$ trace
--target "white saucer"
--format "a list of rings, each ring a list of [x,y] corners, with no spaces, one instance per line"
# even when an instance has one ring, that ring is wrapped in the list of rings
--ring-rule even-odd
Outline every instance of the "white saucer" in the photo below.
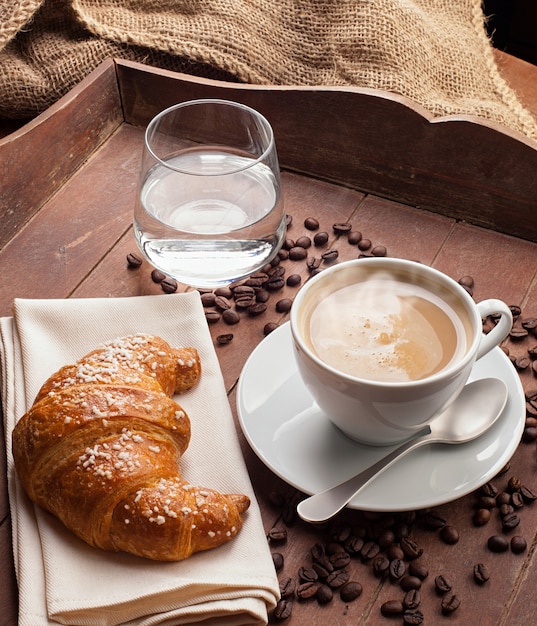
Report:
[[[238,386],[237,403],[239,420],[246,438],[257,455],[271,470],[285,481],[307,494],[317,493],[356,474],[386,454],[392,447],[378,448],[355,443],[337,430],[314,402],[298,375],[293,354],[290,326],[286,323],[266,337],[251,354],[242,371]],[[374,511],[394,511],[417,510],[449,502],[470,493],[495,476],[511,458],[521,438],[525,421],[525,398],[519,375],[501,348],[496,348],[474,365],[471,380],[492,376],[502,378],[508,387],[509,395],[505,409],[495,425],[478,439],[464,444],[452,445],[435,444],[419,448],[402,459],[366,486],[349,504],[350,508]]]

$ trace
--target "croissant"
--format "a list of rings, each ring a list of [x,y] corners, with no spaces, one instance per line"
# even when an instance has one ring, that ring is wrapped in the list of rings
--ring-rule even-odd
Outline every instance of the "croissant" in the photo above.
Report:
[[[243,525],[241,515],[249,508],[250,498],[241,494],[222,494],[209,488],[192,486],[182,478],[179,461],[190,442],[190,418],[171,396],[195,386],[202,372],[199,356],[195,348],[172,349],[162,338],[148,335],[131,335],[110,342],[92,351],[73,365],[64,366],[44,383],[30,409],[18,422],[13,432],[13,456],[18,475],[30,499],[57,517],[71,531],[90,545],[109,551],[123,551],[155,560],[176,561],[189,557],[192,553],[217,547],[233,538]]]

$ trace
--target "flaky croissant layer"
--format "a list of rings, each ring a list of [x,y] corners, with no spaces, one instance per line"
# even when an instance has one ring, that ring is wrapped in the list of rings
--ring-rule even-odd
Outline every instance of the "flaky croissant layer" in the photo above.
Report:
[[[194,487],[181,477],[180,460],[190,441],[190,420],[184,409],[170,397],[194,387],[202,374],[200,360],[196,348],[172,348],[161,338],[149,335],[131,335],[110,342],[94,350],[72,365],[64,366],[44,383],[29,411],[18,421],[13,433],[13,454],[16,468],[23,486],[31,499],[61,520],[67,528],[89,544],[110,551],[122,551],[157,560],[182,560],[195,552],[216,547],[232,539],[242,527],[242,515],[250,505],[248,497],[241,494],[226,495],[205,487]]]

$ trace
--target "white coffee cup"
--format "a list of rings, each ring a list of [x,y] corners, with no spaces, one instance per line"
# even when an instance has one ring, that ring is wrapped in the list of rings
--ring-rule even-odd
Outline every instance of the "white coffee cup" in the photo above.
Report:
[[[320,408],[334,424],[352,439],[371,445],[388,445],[408,439],[454,401],[468,380],[474,363],[506,338],[512,326],[512,315],[508,306],[500,300],[488,299],[476,304],[466,290],[445,274],[421,263],[386,257],[360,259],[344,262],[324,270],[305,284],[296,295],[291,311],[291,327],[298,370],[303,381]],[[498,322],[488,334],[483,334],[483,319],[490,315],[499,315]]]

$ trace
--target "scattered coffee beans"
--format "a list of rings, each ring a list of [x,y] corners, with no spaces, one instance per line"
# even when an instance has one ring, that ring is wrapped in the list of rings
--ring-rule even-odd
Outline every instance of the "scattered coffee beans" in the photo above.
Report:
[[[168,293],[168,294],[176,292],[178,288],[178,284],[176,280],[168,277],[163,280],[160,283],[161,288],[164,293]]]
[[[448,615],[452,613],[458,609],[460,605],[460,599],[457,595],[448,593],[442,598],[441,605],[441,610],[444,615]]]
[[[166,275],[158,269],[154,269],[151,273],[151,278],[153,282],[158,284],[163,282],[162,281],[166,279]]]
[[[134,253],[128,253],[126,259],[128,268],[132,269],[136,269],[140,267],[143,263],[143,259],[138,255]]]
[[[313,231],[317,230],[320,226],[319,221],[315,218],[311,217],[307,217],[304,222],[304,225],[307,230]]]
[[[474,566],[473,571],[473,576],[475,581],[479,584],[483,584],[489,580],[490,576],[489,570],[486,565],[482,563],[479,563]]]
[[[509,546],[509,542],[504,536],[500,535],[493,535],[487,540],[487,545],[490,551],[497,553],[504,552],[508,550]]]

